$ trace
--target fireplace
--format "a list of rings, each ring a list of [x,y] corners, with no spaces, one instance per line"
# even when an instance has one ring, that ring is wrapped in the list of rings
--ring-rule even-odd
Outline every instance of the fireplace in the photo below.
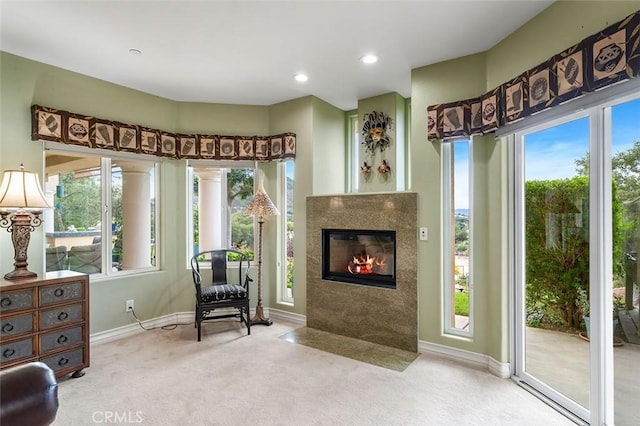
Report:
[[[396,232],[384,230],[322,229],[322,279],[341,282],[393,289],[396,289]]]
[[[417,352],[417,303],[418,201],[416,193],[401,192],[397,193],[332,195],[307,197],[306,222],[306,321],[307,327],[409,351]],[[380,236],[357,230],[390,230],[390,236],[383,246],[393,242],[395,247],[388,252],[393,256],[387,258],[387,265],[391,265],[390,272],[381,275],[392,275],[384,282],[379,275],[376,280],[391,288],[344,282],[346,277],[355,278],[352,274],[323,262],[323,248],[330,249],[330,240],[326,234],[332,230],[367,236]],[[346,268],[349,262],[348,258],[340,263]],[[327,280],[327,275],[333,275],[337,281]],[[356,276],[361,279],[368,277]]]

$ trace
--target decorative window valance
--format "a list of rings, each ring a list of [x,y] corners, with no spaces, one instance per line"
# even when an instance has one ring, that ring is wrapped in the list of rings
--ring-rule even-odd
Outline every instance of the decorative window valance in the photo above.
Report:
[[[110,150],[140,153],[179,159],[254,160],[264,162],[296,157],[296,134],[286,133],[273,136],[232,136],[172,133],[133,124],[111,121],[41,106],[32,105],[32,140],[44,140]]]
[[[621,81],[640,76],[640,10],[622,20],[591,36],[489,92],[477,98],[443,104],[428,106],[427,111],[427,136],[430,141],[456,137],[487,133],[543,110]]]

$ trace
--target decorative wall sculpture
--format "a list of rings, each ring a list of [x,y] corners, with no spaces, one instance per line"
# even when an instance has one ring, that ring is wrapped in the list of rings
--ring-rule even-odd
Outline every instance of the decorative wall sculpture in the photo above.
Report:
[[[236,161],[245,160],[254,160],[264,162],[296,157],[296,136],[293,132],[270,136],[230,136],[187,134],[177,134],[138,125],[106,120],[37,105],[33,105],[31,109],[32,113],[32,140],[43,140],[109,150],[131,152],[181,159],[181,158],[228,160]]]
[[[387,131],[391,129],[393,125],[393,119],[389,116],[382,112],[372,111],[372,112],[364,114],[362,132],[363,139],[362,144],[365,145],[365,149],[367,153],[373,155],[378,148],[382,153],[391,143],[391,141]]]
[[[591,36],[478,98],[429,106],[427,110],[427,138],[431,141],[455,137],[487,133],[543,110],[621,81],[640,76],[640,10],[622,20]]]

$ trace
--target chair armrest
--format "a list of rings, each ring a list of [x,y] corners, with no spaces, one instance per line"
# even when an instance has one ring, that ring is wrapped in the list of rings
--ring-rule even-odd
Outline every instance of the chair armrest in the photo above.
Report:
[[[55,419],[58,407],[57,383],[53,371],[46,364],[39,362],[33,362],[6,369],[0,375],[0,422],[3,426],[22,425],[50,425]]]

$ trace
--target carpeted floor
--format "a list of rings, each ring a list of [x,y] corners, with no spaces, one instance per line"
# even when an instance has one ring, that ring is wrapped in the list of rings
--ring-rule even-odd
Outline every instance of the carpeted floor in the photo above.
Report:
[[[283,337],[299,326],[283,321],[277,321],[272,327],[254,326],[250,337],[235,321],[203,325],[203,341],[197,342],[194,326],[182,326],[170,331],[158,329],[115,341],[91,346],[91,366],[81,379],[60,379],[59,389],[60,407],[55,424],[61,426],[118,423],[150,425],[501,425],[573,425],[570,421],[511,381],[495,377],[487,372],[435,357],[420,355],[401,372],[385,368],[287,341]]]

